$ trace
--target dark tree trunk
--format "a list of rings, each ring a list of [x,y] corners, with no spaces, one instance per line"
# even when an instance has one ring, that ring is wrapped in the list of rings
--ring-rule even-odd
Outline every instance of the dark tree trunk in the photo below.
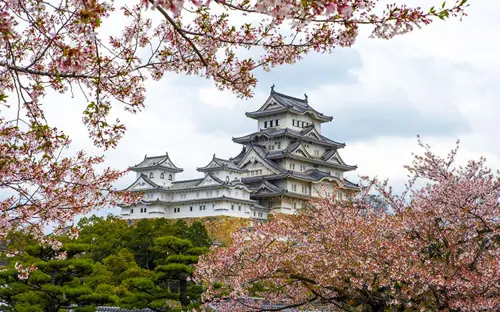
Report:
[[[384,312],[386,307],[387,306],[383,303],[371,303],[370,306],[373,312]]]
[[[179,300],[182,306],[186,306],[189,305],[190,301],[186,293],[187,283],[186,279],[184,277],[180,277],[182,278],[179,281],[179,287],[180,293]]]

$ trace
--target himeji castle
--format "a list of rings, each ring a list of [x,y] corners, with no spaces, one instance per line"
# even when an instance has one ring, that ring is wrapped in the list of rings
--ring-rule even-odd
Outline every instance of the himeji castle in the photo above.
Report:
[[[273,87],[267,100],[257,111],[245,113],[247,117],[257,120],[257,131],[245,136],[233,138],[234,142],[243,145],[240,153],[232,158],[224,159],[214,156],[206,166],[198,168],[201,178],[186,180],[177,180],[177,175],[184,171],[173,163],[168,154],[152,157],[145,157],[142,162],[129,168],[136,173],[136,181],[125,190],[144,193],[142,199],[134,205],[121,205],[121,214],[124,219],[159,218],[179,218],[221,216],[266,219],[270,213],[294,213],[310,199],[336,190],[339,199],[357,192],[360,187],[343,177],[345,172],[355,170],[356,166],[346,164],[338,153],[346,145],[322,136],[321,131],[324,123],[331,122],[333,118],[317,111],[309,105],[307,95],[302,99],[276,92]]]

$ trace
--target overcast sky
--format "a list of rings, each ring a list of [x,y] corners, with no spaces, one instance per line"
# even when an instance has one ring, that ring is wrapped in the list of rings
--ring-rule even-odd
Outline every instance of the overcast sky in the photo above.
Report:
[[[500,131],[500,47],[499,40],[500,20],[496,17],[500,9],[500,0],[471,1],[470,15],[463,20],[438,21],[421,30],[387,41],[368,38],[368,33],[362,33],[353,48],[338,50],[329,55],[309,55],[299,63],[278,68],[268,73],[259,73],[255,97],[249,100],[239,100],[231,92],[218,92],[211,82],[204,79],[170,74],[158,83],[148,83],[146,109],[138,115],[122,115],[128,131],[116,150],[107,153],[106,160],[109,166],[122,169],[141,161],[145,155],[156,155],[168,152],[175,165],[185,170],[178,178],[187,179],[202,176],[195,169],[207,164],[214,153],[223,158],[235,156],[242,147],[232,142],[231,138],[256,131],[256,121],[247,119],[243,113],[258,109],[267,98],[271,85],[275,83],[277,91],[299,97],[307,93],[310,105],[321,112],[334,117],[333,123],[323,125],[322,132],[332,139],[347,143],[340,156],[349,164],[358,165],[358,170],[347,175],[352,180],[357,182],[357,174],[389,178],[396,189],[400,189],[407,175],[402,165],[409,164],[412,152],[419,152],[416,138],[417,134],[444,156],[454,145],[457,138],[461,139],[460,161],[486,156],[489,167],[500,168],[500,146],[498,138]],[[75,148],[96,152],[81,122],[81,114],[86,104],[76,99],[71,101],[65,96],[52,96],[46,107],[49,120],[60,127],[72,137]],[[405,1],[425,7],[439,4],[431,0]],[[134,175],[130,174],[116,185],[123,188],[134,180]],[[63,110],[64,118],[57,117]]]

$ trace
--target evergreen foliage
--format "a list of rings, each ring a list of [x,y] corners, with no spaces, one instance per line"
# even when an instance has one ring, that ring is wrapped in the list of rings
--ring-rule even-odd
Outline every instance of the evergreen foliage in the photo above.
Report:
[[[149,308],[155,311],[178,311],[190,309],[199,306],[201,287],[189,281],[199,256],[207,252],[211,241],[205,228],[201,223],[195,222],[189,225],[182,221],[174,221],[163,219],[141,220],[132,225],[111,215],[106,218],[93,216],[81,220],[78,225],[80,232],[79,238],[73,240],[65,236],[57,237],[63,244],[58,248],[41,244],[30,236],[26,236],[20,231],[12,231],[5,241],[7,249],[20,251],[13,257],[3,257],[6,265],[0,272],[0,284],[6,286],[0,288],[0,299],[7,305],[1,307],[2,311],[30,312],[41,311],[53,312],[66,311],[71,308],[76,312],[94,311],[97,306],[109,305],[132,309],[137,308]],[[24,278],[20,274],[18,266],[37,268]]]

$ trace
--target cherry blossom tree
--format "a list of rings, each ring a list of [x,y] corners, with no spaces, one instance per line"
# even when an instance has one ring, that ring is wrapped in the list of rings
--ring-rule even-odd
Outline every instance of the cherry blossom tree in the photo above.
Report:
[[[95,168],[104,159],[79,153],[71,158],[60,153],[70,145],[70,140],[62,131],[51,126],[45,117],[42,104],[47,93],[57,92],[71,96],[78,92],[85,98],[83,120],[95,145],[104,149],[114,148],[126,129],[120,120],[110,120],[111,107],[121,107],[134,114],[144,107],[146,79],[159,80],[166,73],[172,72],[209,78],[221,89],[229,89],[241,97],[250,97],[256,82],[253,72],[258,68],[269,70],[274,66],[297,62],[309,51],[330,52],[335,48],[352,46],[362,25],[372,26],[373,37],[388,39],[428,24],[434,20],[463,16],[468,3],[464,0],[426,10],[393,4],[381,10],[377,0],[269,0],[259,1],[191,0],[143,0],[120,6],[113,1],[95,0],[1,0],[0,5],[0,101],[2,112],[0,119],[0,190],[2,194],[0,205],[0,240],[12,227],[24,227],[42,235],[42,227],[52,221],[62,226],[76,214],[87,212],[97,207],[114,204],[120,195],[112,190],[112,183],[124,173],[109,169],[101,172]],[[113,24],[118,15],[122,24]],[[108,34],[113,29],[121,30],[116,34]]]
[[[410,310],[431,311],[497,311],[500,307],[500,174],[485,168],[485,160],[473,161],[462,167],[453,165],[457,148],[444,159],[432,153],[428,146],[421,144],[425,149],[425,156],[416,156],[412,165],[407,167],[411,177],[407,191],[401,195],[393,195],[385,182],[366,179],[366,190],[375,188],[390,205],[390,214],[371,209],[364,200],[335,200],[335,196],[328,196],[314,201],[297,215],[280,215],[268,223],[256,226],[252,233],[234,233],[233,244],[226,248],[217,248],[201,259],[195,277],[207,286],[205,297],[207,305],[216,304],[221,308],[258,311],[304,306],[318,306],[331,310],[351,311],[357,307],[369,308],[373,311],[383,311],[388,308],[400,311]],[[415,183],[422,179],[427,183],[423,188],[416,188]],[[250,300],[253,296],[261,300]]]

